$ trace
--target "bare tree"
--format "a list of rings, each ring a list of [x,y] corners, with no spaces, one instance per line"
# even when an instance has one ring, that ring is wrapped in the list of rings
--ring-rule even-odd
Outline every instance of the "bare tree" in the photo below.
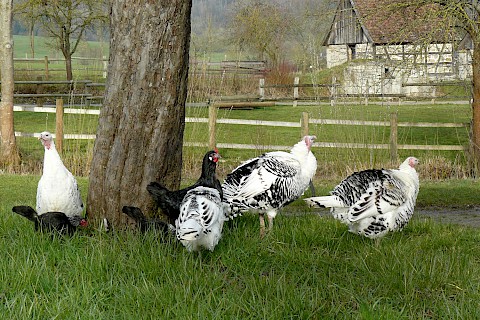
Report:
[[[1,144],[0,163],[5,166],[12,167],[19,163],[19,156],[16,144],[14,130],[13,100],[14,88],[13,46],[12,27],[12,14],[13,0],[0,0],[0,73],[2,82],[1,87],[0,120],[0,140]]]
[[[23,13],[27,20],[30,20],[30,27],[33,32],[33,23],[31,20],[36,18],[42,30],[46,32],[48,36],[54,39],[53,47],[61,51],[65,59],[67,80],[73,80],[72,63],[72,56],[76,51],[85,34],[86,30],[94,24],[100,21],[106,21],[106,9],[104,1],[92,0],[52,0],[48,1],[38,0],[25,0],[19,6],[18,11]]]
[[[35,58],[35,29],[36,23],[39,17],[37,10],[38,5],[30,0],[20,0],[15,2],[14,9],[14,13],[17,19],[19,16],[27,27],[29,36],[30,44],[30,49],[32,58]]]
[[[92,163],[87,203],[87,215],[95,217],[106,217],[112,219],[116,225],[126,222],[126,216],[120,212],[123,205],[139,206],[145,212],[150,212],[154,204],[145,188],[150,181],[158,181],[170,188],[178,188],[180,182],[182,163],[183,134],[185,123],[185,106],[187,87],[190,29],[191,0],[146,1],[113,0],[111,7],[111,37],[108,73],[104,103],[100,116]]]
[[[247,0],[238,2],[234,10],[234,14],[229,27],[231,35],[231,41],[240,48],[248,49],[257,54],[259,59],[264,59],[268,58],[273,66],[277,65],[281,57],[281,46],[284,42],[286,34],[288,34],[290,15],[277,4],[268,1],[252,0]]]

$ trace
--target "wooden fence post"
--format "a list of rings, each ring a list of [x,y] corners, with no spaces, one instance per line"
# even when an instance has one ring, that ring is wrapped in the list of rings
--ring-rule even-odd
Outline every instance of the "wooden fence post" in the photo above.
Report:
[[[36,94],[42,94],[44,90],[43,86],[44,85],[40,82],[44,80],[43,79],[42,76],[37,76],[36,80],[39,81],[36,88]],[[37,97],[36,99],[38,108],[39,107],[42,107],[44,102],[44,99],[41,97]]]
[[[334,75],[332,78],[332,83],[330,93],[330,105],[333,106],[335,105],[336,93],[336,78]]]
[[[302,138],[304,136],[309,135],[309,116],[308,112],[302,112],[301,125],[301,134]]]
[[[103,69],[102,76],[103,78],[107,78],[107,74],[108,64],[107,56],[104,55],[102,61],[103,65]]]
[[[56,99],[56,148],[60,154],[63,150],[63,124],[64,108],[63,99],[59,98],[61,99]]]
[[[209,123],[208,121],[209,127],[209,147],[210,149],[214,149],[216,145],[216,141],[215,137],[216,129],[217,109],[215,102],[209,105]]]
[[[392,162],[396,162],[398,157],[398,118],[397,113],[391,113],[390,120],[390,158]]]
[[[293,103],[293,107],[296,107],[298,105],[299,91],[298,87],[299,83],[299,77],[295,77],[294,80],[294,84],[293,99],[294,99]]]
[[[264,87],[265,83],[265,79],[264,78],[260,78],[262,79],[259,79],[259,92],[260,100],[264,100],[265,98],[265,91]]]
[[[48,80],[49,80],[49,61],[48,56],[46,56],[44,57],[45,65],[45,79]]]

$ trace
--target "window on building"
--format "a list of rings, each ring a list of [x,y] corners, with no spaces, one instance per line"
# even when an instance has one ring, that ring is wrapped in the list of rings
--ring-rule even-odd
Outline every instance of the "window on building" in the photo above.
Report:
[[[348,58],[350,58],[347,60],[352,60],[356,59],[356,48],[355,44],[350,44],[352,45],[348,45],[348,56],[349,54]]]

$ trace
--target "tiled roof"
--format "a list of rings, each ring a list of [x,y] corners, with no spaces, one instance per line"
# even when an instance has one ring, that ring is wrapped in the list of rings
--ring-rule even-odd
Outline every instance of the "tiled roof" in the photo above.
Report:
[[[363,25],[367,35],[373,43],[381,44],[392,43],[412,43],[428,37],[430,42],[445,42],[447,36],[439,25],[444,25],[444,21],[440,21],[437,15],[438,11],[435,6],[431,6],[418,8],[411,7],[407,8],[403,5],[406,1],[396,0],[351,0],[353,6],[362,25]]]

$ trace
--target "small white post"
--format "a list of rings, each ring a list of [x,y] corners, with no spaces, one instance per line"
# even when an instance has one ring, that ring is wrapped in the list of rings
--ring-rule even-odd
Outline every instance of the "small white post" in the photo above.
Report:
[[[107,74],[108,62],[106,57],[104,54],[103,59],[103,74],[102,74],[105,79],[107,78]]]
[[[336,93],[336,76],[332,77],[332,84],[330,92],[330,105],[333,106],[335,105]]]
[[[260,100],[264,100],[265,98],[265,91],[264,87],[265,83],[265,79],[264,78],[260,78],[259,81],[259,92]]]

